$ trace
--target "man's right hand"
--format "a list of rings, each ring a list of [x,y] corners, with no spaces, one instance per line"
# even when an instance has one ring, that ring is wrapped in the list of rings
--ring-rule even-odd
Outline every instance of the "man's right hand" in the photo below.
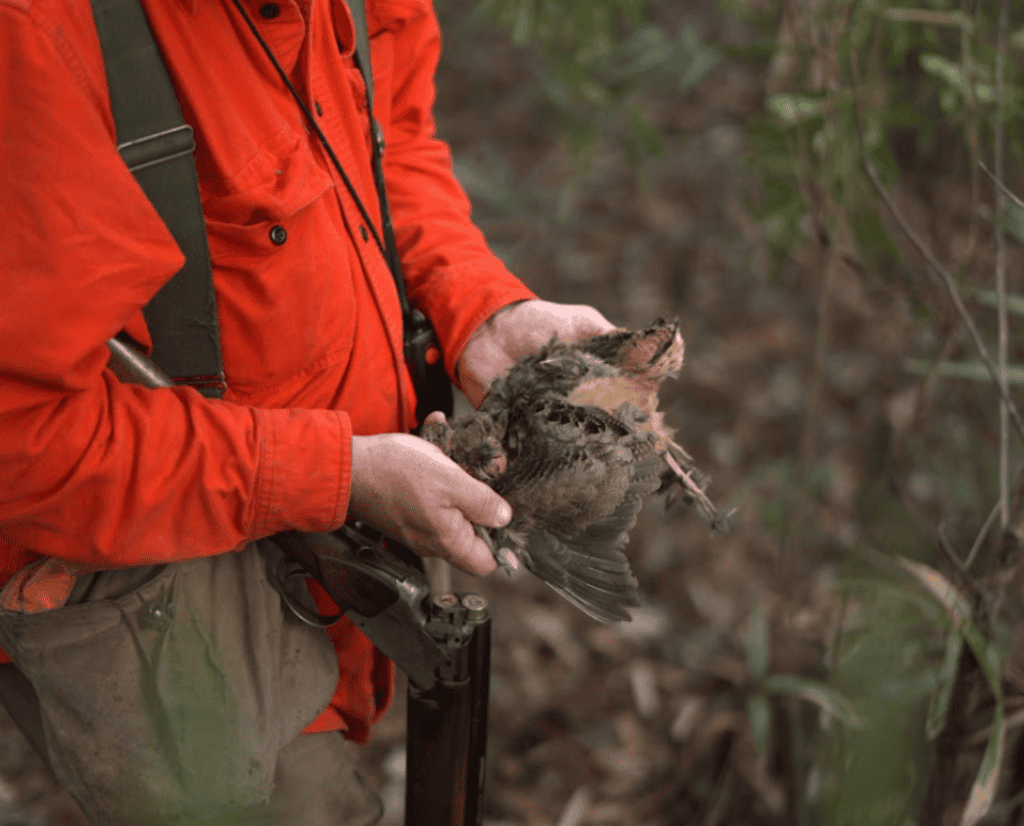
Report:
[[[512,512],[505,500],[483,483],[470,476],[435,446],[417,437],[405,434],[384,434],[352,438],[352,476],[349,517],[368,523],[421,555],[440,557],[469,574],[483,576],[497,568],[490,549],[476,534],[473,526],[502,527],[510,521]]]

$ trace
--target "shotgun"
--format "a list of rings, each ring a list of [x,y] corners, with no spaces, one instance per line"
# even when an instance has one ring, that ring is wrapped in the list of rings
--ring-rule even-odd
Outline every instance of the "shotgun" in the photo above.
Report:
[[[418,556],[367,526],[354,523],[330,533],[281,532],[269,538],[284,552],[274,572],[283,601],[302,622],[325,628],[345,615],[408,676],[407,747],[405,826],[478,826],[482,823],[491,645],[491,620],[486,598],[472,593],[432,594]],[[121,381],[156,389],[176,385],[154,362],[118,337],[107,341],[111,353],[110,368]],[[313,606],[303,580],[310,575],[322,584],[342,612],[333,616],[320,616]]]

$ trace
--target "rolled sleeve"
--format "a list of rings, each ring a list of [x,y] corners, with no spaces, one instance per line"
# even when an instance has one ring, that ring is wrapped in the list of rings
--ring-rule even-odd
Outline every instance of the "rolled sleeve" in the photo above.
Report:
[[[256,487],[248,534],[251,540],[289,529],[311,532],[334,530],[344,521],[350,497],[352,431],[349,417],[341,411],[288,409],[274,410],[256,410],[260,438],[256,475]]]

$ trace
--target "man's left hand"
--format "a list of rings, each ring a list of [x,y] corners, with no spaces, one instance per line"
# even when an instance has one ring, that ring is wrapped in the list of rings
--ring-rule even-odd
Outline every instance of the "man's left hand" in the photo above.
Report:
[[[562,342],[571,342],[608,332],[616,328],[598,310],[586,305],[566,305],[534,299],[510,305],[499,310],[479,327],[469,340],[457,363],[457,372],[462,390],[474,406],[478,406],[485,396],[492,381],[507,370],[513,363],[535,351],[556,336]]]

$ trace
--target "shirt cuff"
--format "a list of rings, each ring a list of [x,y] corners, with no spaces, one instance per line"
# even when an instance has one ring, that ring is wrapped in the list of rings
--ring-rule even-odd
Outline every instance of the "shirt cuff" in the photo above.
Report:
[[[259,437],[255,491],[248,532],[249,538],[254,540],[285,530],[320,532],[334,530],[343,523],[348,509],[351,482],[352,434],[351,421],[344,411],[293,409],[255,409]]]
[[[419,301],[421,310],[430,318],[439,337],[447,373],[454,381],[457,376],[456,365],[468,341],[480,326],[500,309],[515,302],[537,298],[536,294],[508,272],[496,259],[488,258],[476,263],[440,268],[432,273],[431,289],[416,297]],[[445,296],[458,295],[458,301],[453,303]]]

